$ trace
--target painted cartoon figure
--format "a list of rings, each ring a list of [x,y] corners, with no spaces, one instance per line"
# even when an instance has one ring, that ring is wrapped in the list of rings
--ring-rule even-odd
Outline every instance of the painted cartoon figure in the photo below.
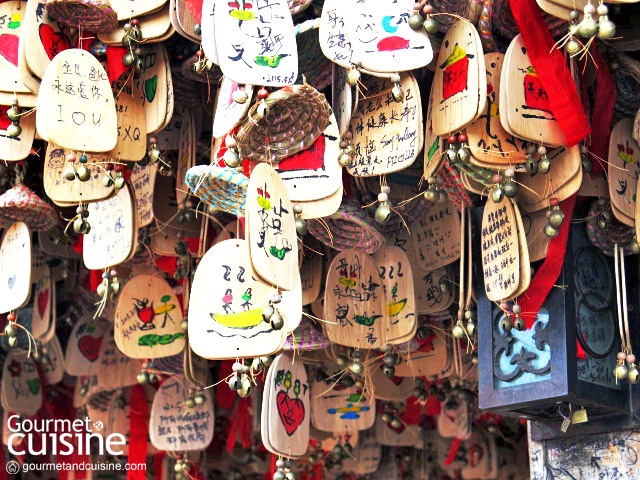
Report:
[[[452,52],[447,58],[439,67],[443,71],[443,99],[441,103],[459,93],[461,93],[467,89],[469,63],[469,59],[474,58],[474,55],[469,54],[456,43]]]
[[[154,302],[145,297],[142,299],[133,298],[134,302],[134,309],[138,318],[142,323],[141,330],[150,330],[155,328],[154,320],[157,315],[163,315],[163,321],[160,328],[164,328],[168,319],[171,319],[170,312],[175,309],[175,305],[168,303],[171,299],[171,295],[165,295],[160,298],[162,305],[154,309]]]
[[[358,17],[357,24],[355,30],[356,41],[364,45],[367,53],[380,52],[388,52],[409,49],[424,49],[423,46],[412,47],[409,39],[396,34],[400,27],[408,25],[409,13],[404,13],[397,15],[387,15],[380,17],[377,15],[366,12],[361,12]]]
[[[228,288],[225,292],[225,294],[222,298],[224,311],[228,314],[233,312],[231,305],[233,301],[232,290]]]

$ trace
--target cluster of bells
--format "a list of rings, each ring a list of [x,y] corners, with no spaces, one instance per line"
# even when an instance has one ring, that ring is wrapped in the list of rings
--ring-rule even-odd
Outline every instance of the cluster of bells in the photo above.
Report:
[[[308,227],[307,223],[301,216],[303,210],[302,205],[296,204],[293,206],[293,210],[295,218],[295,226],[297,234],[301,236],[305,236],[308,232]]]
[[[401,358],[397,352],[393,351],[393,347],[389,344],[384,346],[385,352],[383,356],[383,373],[389,378],[394,377],[396,372],[395,367],[401,363]]]
[[[579,21],[580,13],[576,10],[570,11],[571,24],[569,28],[569,37],[566,46],[567,52],[571,55],[575,55],[583,50],[583,45],[574,37],[577,35],[588,41],[596,37],[604,40],[613,38],[616,30],[615,24],[608,18],[608,7],[602,3],[596,7],[590,3],[584,6],[583,12],[584,12],[583,20]],[[593,17],[594,13],[600,17],[597,22]]]
[[[461,309],[458,313],[458,317],[456,322],[452,329],[452,333],[454,337],[459,339],[466,336],[473,337],[476,331],[475,316],[474,312],[469,309],[462,312]],[[467,322],[463,324],[463,318]]]
[[[273,480],[295,480],[295,474],[291,470],[291,464],[290,460],[277,459],[276,466],[277,470],[275,471],[273,476]]]
[[[400,412],[400,408],[396,404],[392,402],[387,402],[383,407],[383,412],[380,416],[381,421],[387,424],[394,429],[399,429],[403,424],[403,423],[399,416]]]
[[[349,355],[341,354],[336,357],[336,363],[341,369],[348,368],[351,373],[357,376],[361,375],[364,369],[364,368],[361,362],[361,351],[354,349],[350,349],[347,354]],[[359,383],[356,387],[360,388],[364,387],[364,382],[361,387]]]
[[[374,218],[376,222],[382,225],[388,222],[390,218],[392,210],[392,205],[389,199],[390,187],[386,185],[381,187],[381,192],[377,195],[378,205],[374,214]]]
[[[233,372],[234,372],[227,382],[231,390],[237,392],[240,397],[244,398],[248,396],[251,390],[251,380],[248,375],[249,373],[250,367],[240,362],[235,362],[232,367]]]
[[[432,15],[433,11],[433,7],[428,4],[423,5],[420,1],[419,3],[414,4],[413,13],[409,18],[409,24],[412,29],[417,30],[424,28],[425,31],[430,34],[434,34],[438,32],[439,27]]]
[[[515,304],[511,307],[511,311],[509,311],[509,304],[504,301],[500,303],[500,309],[504,312],[504,316],[501,319],[499,323],[500,328],[506,333],[508,333],[515,327],[519,331],[523,331],[526,327],[526,325],[520,314],[522,312],[520,304]]]
[[[342,470],[343,461],[347,458],[353,458],[353,446],[346,439],[344,445],[337,443],[333,448],[331,452],[325,462],[325,467],[329,470]],[[322,458],[319,451],[314,458],[313,463],[310,458],[310,463],[314,464],[320,459]]]
[[[153,360],[143,362],[142,367],[142,371],[136,376],[138,383],[142,385],[156,383],[159,379],[155,372],[154,374],[155,366]]]
[[[527,144],[526,153],[525,169],[531,176],[535,176],[537,173],[546,174],[548,173],[551,167],[551,162],[548,156],[548,149],[543,145],[536,148],[534,144]]]
[[[143,39],[142,32],[139,26],[139,20],[134,18],[128,23],[124,24],[125,35],[123,36],[122,43],[124,47],[129,47],[129,51],[122,57],[122,64],[128,67],[133,67],[134,73],[137,76],[145,71],[146,67],[142,58],[143,51],[139,44]]]
[[[188,244],[183,240],[184,236],[183,232],[179,231],[177,235],[178,240],[175,245],[174,250],[178,256],[176,263],[176,269],[174,273],[174,279],[179,280],[184,278],[188,275],[191,258],[189,252]],[[184,215],[194,215],[192,211],[188,210]],[[191,200],[187,200],[185,203],[190,204]],[[178,217],[180,217],[180,210],[178,213]]]
[[[7,324],[4,331],[8,338],[8,345],[11,347],[15,347],[18,341],[17,337],[18,329],[16,326],[16,315],[13,311],[7,314]]]
[[[174,465],[174,474],[175,472],[174,480],[187,480],[192,477],[187,473],[190,469],[190,462],[185,458],[178,457]]]
[[[114,270],[107,272],[105,271],[102,275],[102,282],[98,286],[96,290],[97,294],[102,298],[109,297],[113,301],[120,291],[121,287],[119,279],[117,277],[117,272]]]
[[[361,74],[357,67],[361,64],[360,60],[353,53],[351,60],[352,65],[347,74],[347,82],[349,86],[356,87],[360,80]],[[391,93],[395,102],[402,102],[404,99],[404,92],[400,84],[401,80],[400,74],[396,73],[390,75],[388,78],[393,85],[391,89]]]
[[[204,50],[201,49],[196,52],[197,61],[193,64],[193,69],[196,74],[202,74],[205,72],[211,71],[215,66],[215,63],[209,59],[205,55]]]
[[[282,301],[282,296],[278,293],[274,293],[269,296],[268,301],[268,306],[265,307],[262,312],[262,317],[263,321],[269,324],[273,330],[279,331],[283,328],[284,324],[284,317],[276,306]]]
[[[71,220],[72,224],[73,231],[77,234],[87,234],[91,231],[91,227],[87,219],[89,215],[88,209],[82,205],[79,205],[76,209],[76,216]]]
[[[636,362],[636,358],[634,354],[620,351],[617,355],[617,362],[614,368],[614,375],[617,380],[623,380],[626,378],[630,384],[635,384],[638,382],[640,373],[635,363]]]
[[[150,137],[149,140],[149,148],[148,146],[147,154],[138,164],[142,166],[146,166],[150,162],[154,163],[159,173],[164,176],[171,176],[173,172],[170,165],[164,161],[161,157],[161,152],[157,145],[157,141],[158,141],[156,137]]]
[[[446,192],[442,186],[442,179],[431,176],[427,178],[427,182],[428,186],[426,191],[424,193],[424,198],[430,203],[443,203],[448,200],[448,196]]]
[[[15,100],[10,108],[7,110],[6,115],[7,119],[12,123],[6,128],[6,136],[9,138],[17,138],[21,134],[22,130],[21,126],[19,125],[21,116],[20,109],[17,103],[17,100]]]

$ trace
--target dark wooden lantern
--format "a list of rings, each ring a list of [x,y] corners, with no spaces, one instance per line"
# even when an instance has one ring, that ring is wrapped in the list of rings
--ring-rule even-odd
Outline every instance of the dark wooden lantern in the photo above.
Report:
[[[616,382],[613,372],[620,343],[618,330],[613,258],[606,256],[588,241],[584,223],[574,223],[571,227],[562,273],[556,282],[530,330],[505,332],[499,324],[503,314],[497,305],[486,298],[483,286],[479,284],[478,317],[479,366],[479,407],[500,414],[543,422],[557,432],[563,419],[569,412],[569,403],[572,410],[585,408],[590,422],[595,419],[631,413],[630,386],[626,380]],[[637,282],[634,257],[627,257],[627,286],[631,306]],[[636,311],[630,311],[630,323],[636,325]],[[575,218],[584,218],[586,213],[576,212]],[[475,214],[481,219],[482,208]]]

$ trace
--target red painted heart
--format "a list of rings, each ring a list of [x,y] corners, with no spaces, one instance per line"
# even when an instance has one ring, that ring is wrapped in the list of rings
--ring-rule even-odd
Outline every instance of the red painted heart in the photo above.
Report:
[[[292,436],[305,418],[305,410],[304,403],[298,398],[292,398],[284,391],[280,391],[276,398],[278,413],[286,431],[287,435]]]
[[[0,55],[17,67],[18,65],[18,57],[19,37],[15,35],[11,34],[2,34],[0,37]]]
[[[46,54],[51,61],[58,53],[71,47],[71,43],[68,37],[62,32],[55,31],[51,25],[45,24],[40,24],[39,31],[40,39]]]
[[[94,337],[89,335],[85,335],[78,340],[78,348],[81,353],[86,358],[91,362],[94,362],[98,358],[101,342],[103,337]]]
[[[43,317],[45,312],[49,304],[49,288],[43,290],[38,294],[37,301],[38,313],[41,319]]]

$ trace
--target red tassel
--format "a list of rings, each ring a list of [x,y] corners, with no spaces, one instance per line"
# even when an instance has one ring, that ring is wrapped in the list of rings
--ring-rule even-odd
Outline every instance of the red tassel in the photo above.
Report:
[[[143,388],[139,385],[135,385],[131,388],[130,403],[130,431],[128,464],[141,464],[146,463],[147,449],[147,399]],[[143,470],[134,470],[132,469],[127,471],[127,480],[146,480],[146,472]]]
[[[405,410],[402,416],[402,420],[405,424],[410,425],[417,425],[420,423],[421,411],[421,406],[418,400],[415,396],[412,396],[407,399]]]
[[[565,215],[559,234],[554,238],[550,240],[546,258],[531,282],[529,287],[520,300],[520,304],[522,311],[521,315],[525,321],[527,330],[532,327],[537,317],[538,313],[549,293],[559,276],[563,266],[570,226],[577,195],[574,195],[567,199],[560,204],[560,208]]]
[[[431,415],[433,416],[441,414],[441,404],[435,395],[429,395],[427,399],[425,407],[425,411],[426,415]]]
[[[454,460],[461,443],[461,442],[460,438],[454,438],[452,441],[450,451],[447,458],[444,463],[446,465],[450,465],[452,464]]]
[[[592,159],[592,173],[597,174],[601,173],[605,170],[603,162],[608,158],[608,153],[611,130],[611,125],[616,97],[616,92],[613,80],[608,65],[600,53],[594,41],[594,47],[590,51],[596,66],[596,75],[597,93],[591,120],[592,124],[591,145],[591,152],[603,160]]]
[[[227,451],[232,452],[239,440],[242,447],[247,448],[251,446],[251,421],[249,411],[250,402],[249,398],[243,398],[239,400],[233,416],[229,432],[227,438]]]
[[[555,43],[545,23],[540,10],[535,0],[510,0],[511,10],[524,40],[529,58],[548,96],[549,106],[555,117],[558,125],[564,134],[566,147],[570,147],[575,145],[589,134],[591,129],[571,75],[566,65],[564,56],[560,49],[552,49]]]
[[[106,45],[107,61],[107,71],[110,84],[111,83],[120,78],[124,73],[128,71],[130,67],[125,66],[123,63],[123,56],[128,52],[127,48],[120,46],[110,46]]]
[[[162,467],[163,463],[166,453],[161,451],[154,455],[154,464],[155,480],[165,480],[163,476],[164,472]]]

